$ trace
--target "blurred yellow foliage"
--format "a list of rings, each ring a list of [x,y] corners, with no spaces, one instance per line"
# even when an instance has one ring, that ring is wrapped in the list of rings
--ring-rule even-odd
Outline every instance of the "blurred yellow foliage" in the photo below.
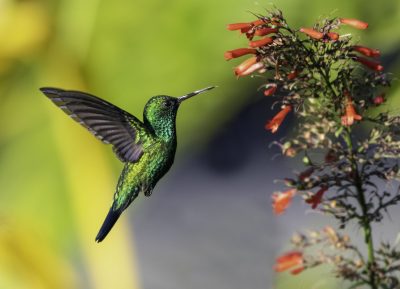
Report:
[[[45,9],[44,5],[39,2],[33,1],[22,1],[0,0],[0,39],[2,39],[2,43],[0,46],[0,73],[5,71],[9,66],[11,61],[18,59],[22,57],[30,56],[35,53],[39,52],[50,34],[49,23],[49,19]]]
[[[0,288],[29,288],[36,289],[55,288],[62,289],[79,288],[77,274],[71,263],[66,261],[64,256],[59,253],[56,249],[51,247],[47,240],[42,237],[28,218],[20,223],[12,222],[2,219],[0,223]]]

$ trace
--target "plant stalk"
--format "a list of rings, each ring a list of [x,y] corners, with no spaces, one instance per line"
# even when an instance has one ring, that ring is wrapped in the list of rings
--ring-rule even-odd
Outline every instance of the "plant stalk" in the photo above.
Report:
[[[351,164],[354,175],[355,186],[357,191],[357,199],[360,206],[362,212],[361,223],[363,230],[368,253],[367,270],[369,274],[369,284],[372,289],[378,289],[378,286],[374,269],[375,260],[374,249],[373,237],[371,223],[368,217],[368,208],[367,203],[362,186],[362,182],[354,155],[354,150],[353,143],[351,137],[351,130],[348,126],[344,138],[349,150]]]

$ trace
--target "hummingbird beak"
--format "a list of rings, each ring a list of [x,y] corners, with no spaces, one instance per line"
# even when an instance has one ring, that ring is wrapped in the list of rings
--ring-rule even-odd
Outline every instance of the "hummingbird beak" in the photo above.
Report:
[[[196,95],[207,91],[212,89],[216,87],[217,86],[209,86],[211,87],[207,87],[203,89],[197,90],[188,94],[184,95],[180,97],[178,97],[178,102],[179,104],[183,101],[192,97]]]

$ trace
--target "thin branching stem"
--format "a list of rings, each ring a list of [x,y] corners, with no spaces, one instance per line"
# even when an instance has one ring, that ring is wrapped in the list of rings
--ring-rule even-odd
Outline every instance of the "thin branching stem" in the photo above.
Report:
[[[364,232],[364,239],[367,246],[368,256],[367,268],[369,272],[369,284],[372,289],[378,289],[377,285],[374,268],[375,264],[375,259],[373,239],[372,229],[368,212],[367,204],[364,193],[363,186],[354,152],[355,148],[353,142],[351,132],[351,128],[347,127],[343,136],[348,147],[349,155],[352,168],[352,172],[354,173],[354,185],[357,191],[357,199],[361,209],[362,213],[360,222]]]

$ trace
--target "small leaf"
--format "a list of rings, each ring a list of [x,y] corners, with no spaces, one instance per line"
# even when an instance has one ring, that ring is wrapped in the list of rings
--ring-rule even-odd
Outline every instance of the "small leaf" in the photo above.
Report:
[[[341,134],[343,130],[343,126],[341,126],[335,133],[335,137],[338,138]]]

